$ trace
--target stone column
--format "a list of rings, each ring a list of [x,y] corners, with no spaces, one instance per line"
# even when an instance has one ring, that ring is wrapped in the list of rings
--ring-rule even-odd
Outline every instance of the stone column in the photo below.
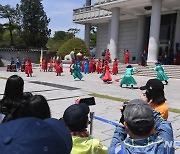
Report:
[[[91,25],[89,24],[85,24],[85,33],[84,40],[87,48],[89,49],[90,47],[90,29]]]
[[[175,41],[174,44],[175,42],[174,48],[176,53],[176,43],[179,43],[180,45],[180,10],[178,10],[177,13],[176,27],[175,32]],[[180,47],[179,48],[180,50]]]
[[[138,29],[137,38],[137,42],[136,51],[137,49],[136,54],[137,52],[136,57],[136,62],[142,61],[141,60],[141,56],[143,52],[144,46],[145,31],[145,27],[146,23],[145,20],[146,22],[146,17],[144,16],[139,16],[138,21]]]
[[[148,53],[148,58],[147,62],[150,63],[158,62],[157,61],[158,57],[159,43],[160,24],[161,18],[162,1],[163,0],[152,0],[152,8],[151,17],[150,34],[149,40]]]
[[[91,6],[91,0],[86,0],[86,6]]]
[[[120,8],[113,8],[112,11],[111,25],[110,30],[110,43],[109,47],[111,48],[109,48],[111,55],[111,59],[114,60],[114,58],[117,58],[118,46],[119,29],[119,27],[120,19],[119,21],[120,13]]]
[[[108,26],[108,40],[107,49],[111,48],[110,47],[110,37],[111,25],[111,21],[109,21]]]

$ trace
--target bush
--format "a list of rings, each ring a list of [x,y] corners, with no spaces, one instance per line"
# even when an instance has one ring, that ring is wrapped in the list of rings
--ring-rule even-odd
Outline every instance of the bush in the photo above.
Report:
[[[79,51],[80,52],[84,55],[82,56],[89,56],[90,54],[90,53],[85,44],[84,41],[78,38],[73,38],[69,40],[64,43],[59,49],[57,55],[63,58],[64,58],[64,56],[68,54],[72,51],[76,52],[75,53],[76,55]]]

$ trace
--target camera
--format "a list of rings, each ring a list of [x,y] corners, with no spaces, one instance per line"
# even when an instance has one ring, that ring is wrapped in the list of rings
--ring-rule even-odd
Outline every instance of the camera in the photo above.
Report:
[[[82,104],[80,103],[84,103],[89,106],[94,105],[96,105],[95,100],[95,98],[94,97],[91,97],[87,98],[81,98],[79,103]]]

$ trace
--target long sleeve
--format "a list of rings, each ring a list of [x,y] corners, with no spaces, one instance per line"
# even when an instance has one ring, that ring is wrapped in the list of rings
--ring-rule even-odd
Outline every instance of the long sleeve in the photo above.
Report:
[[[123,126],[119,125],[120,126],[117,126],[115,131],[114,132],[113,138],[112,138],[110,146],[108,150],[108,153],[110,154],[114,154],[115,153],[115,149],[117,146],[118,145],[122,143],[120,142],[123,142],[127,136],[126,131],[125,133],[125,128]]]

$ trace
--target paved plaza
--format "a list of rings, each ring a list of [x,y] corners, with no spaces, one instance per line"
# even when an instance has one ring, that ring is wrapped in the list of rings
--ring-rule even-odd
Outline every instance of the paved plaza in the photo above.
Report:
[[[94,73],[95,74],[84,75],[83,81],[76,80],[70,75],[68,65],[64,65],[64,72],[62,76],[58,76],[53,72],[42,72],[37,68],[33,69],[33,77],[28,77],[22,72],[7,72],[2,67],[0,70],[0,94],[3,94],[5,86],[6,80],[10,75],[16,74],[20,76],[24,79],[25,83],[25,90],[23,91],[28,91],[34,94],[41,94],[45,96],[48,101],[52,113],[52,117],[58,118],[62,117],[64,110],[69,106],[75,102],[75,97],[91,97],[87,94],[95,93],[127,99],[132,99],[139,98],[142,91],[136,89],[120,88],[119,83],[114,80],[122,78],[122,75],[112,76],[113,80],[113,84],[105,84],[101,81],[99,77],[101,75]],[[97,116],[116,122],[118,122],[121,115],[119,108],[121,107],[122,103],[120,102],[99,98],[95,98],[96,102],[96,105],[90,107],[92,112]],[[180,80],[173,79],[169,79],[169,85],[165,85],[165,92],[168,106],[172,108],[176,108],[180,109],[179,101],[180,99]],[[94,120],[93,125],[93,136],[101,140],[104,145],[109,146],[115,127],[109,124],[103,123],[97,120]],[[170,112],[168,120],[172,122],[174,133],[174,137],[176,141],[180,141],[180,114]],[[140,86],[144,85],[149,78],[147,77],[137,76],[137,73],[134,77],[139,85],[136,86]],[[177,147],[176,153],[180,153],[180,147]]]

